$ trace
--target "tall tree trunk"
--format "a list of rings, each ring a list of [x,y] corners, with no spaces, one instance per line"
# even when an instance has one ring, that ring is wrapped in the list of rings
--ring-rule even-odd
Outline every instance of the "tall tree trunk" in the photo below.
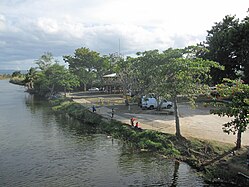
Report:
[[[33,89],[34,88],[34,84],[32,80],[30,83],[30,88]]]
[[[66,95],[67,91],[65,87],[64,88],[64,95],[66,98],[67,94]]]
[[[237,135],[236,148],[236,149],[240,149],[241,147],[241,137],[242,135],[241,126],[238,130]]]
[[[174,112],[175,116],[176,130],[176,136],[177,138],[181,138],[182,136],[181,135],[180,128],[179,113],[177,103],[177,96],[175,96],[174,99]]]
[[[86,83],[83,83],[83,91],[87,91],[86,88]]]
[[[54,83],[50,89],[50,93],[49,97],[52,97],[54,94]]]

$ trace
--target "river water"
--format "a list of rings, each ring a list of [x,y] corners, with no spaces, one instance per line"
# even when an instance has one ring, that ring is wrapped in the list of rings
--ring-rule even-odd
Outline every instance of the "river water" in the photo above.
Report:
[[[170,160],[161,159],[152,154],[146,153],[132,153],[120,140],[112,139],[105,135],[101,134],[97,134],[88,126],[63,116],[54,115],[49,108],[46,102],[36,98],[24,92],[24,88],[20,86],[9,84],[7,80],[2,80],[0,83],[0,186],[7,187],[40,187],[49,186],[49,187],[94,186],[106,187],[113,186],[117,187],[124,186],[204,186],[205,184],[195,171],[186,164],[177,162]]]

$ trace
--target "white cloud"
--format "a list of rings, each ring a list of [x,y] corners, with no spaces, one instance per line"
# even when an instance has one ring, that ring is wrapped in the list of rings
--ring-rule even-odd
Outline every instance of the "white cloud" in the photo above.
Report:
[[[4,22],[6,22],[5,17],[4,15],[0,15],[0,31],[4,31],[6,27],[6,23]]]
[[[56,21],[52,19],[48,18],[39,18],[38,21],[37,26],[46,33],[50,34],[57,33],[59,31],[59,27]]]
[[[181,0],[170,1],[164,0],[76,0],[45,0],[41,1],[25,0],[1,0],[0,29],[0,48],[1,52],[0,63],[0,69],[22,61],[26,64],[30,63],[34,59],[39,58],[44,52],[49,51],[58,56],[72,54],[76,48],[84,46],[92,50],[96,50],[102,54],[108,54],[118,51],[120,39],[121,52],[125,54],[134,54],[138,51],[154,49],[164,50],[170,47],[175,47],[179,48],[194,44],[204,40],[206,35],[206,30],[211,29],[215,22],[221,21],[227,14],[236,15],[240,18],[246,18],[248,6],[249,8],[248,0],[240,0],[239,3],[231,0],[204,0],[206,1],[192,0],[187,1]]]

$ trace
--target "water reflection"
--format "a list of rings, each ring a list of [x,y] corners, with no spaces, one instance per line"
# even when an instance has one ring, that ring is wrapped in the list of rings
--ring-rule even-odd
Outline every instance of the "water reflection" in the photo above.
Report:
[[[171,185],[171,187],[176,187],[177,185],[178,178],[178,174],[180,163],[180,162],[176,160],[174,163],[174,170],[173,177],[173,181]]]

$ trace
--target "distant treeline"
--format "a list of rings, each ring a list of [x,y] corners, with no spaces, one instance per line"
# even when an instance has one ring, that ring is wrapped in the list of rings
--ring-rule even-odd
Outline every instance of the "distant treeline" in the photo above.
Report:
[[[27,72],[27,70],[17,70],[19,71],[11,70],[1,70],[0,68],[0,80],[6,79],[10,79],[14,76],[19,75],[17,76],[24,74],[28,73]]]
[[[17,71],[19,71],[23,74],[26,74],[27,72],[27,70],[14,70],[8,69],[6,70],[0,69],[0,75],[5,75],[3,74],[9,75],[13,75],[11,74]]]
[[[11,75],[9,74],[0,74],[0,80],[7,79],[11,78]]]

